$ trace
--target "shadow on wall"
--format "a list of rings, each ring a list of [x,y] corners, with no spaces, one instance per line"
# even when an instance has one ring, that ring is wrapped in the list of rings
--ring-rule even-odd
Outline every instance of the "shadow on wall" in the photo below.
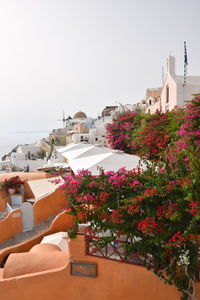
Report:
[[[30,250],[33,246],[39,243],[40,243],[44,236],[61,231],[67,231],[73,224],[73,220],[74,220],[73,216],[69,215],[64,211],[65,212],[60,213],[53,221],[49,228],[45,231],[26,241],[17,245],[13,246],[0,250],[0,265],[3,261],[3,264],[5,264],[5,258],[9,256],[10,253],[15,253],[26,252]]]
[[[45,221],[50,217],[55,215],[61,212],[65,207],[66,201],[66,197],[63,192],[63,191],[59,189],[57,190],[51,194],[35,202],[33,206],[34,225]],[[23,224],[21,212],[21,209],[16,209],[9,213],[6,217],[6,218],[1,221],[0,222],[0,243],[4,242],[10,239],[15,235],[22,232],[23,230]]]
[[[34,224],[37,224],[46,220],[51,216],[57,214],[66,207],[66,196],[63,191],[64,190],[58,189],[56,191],[49,195],[35,202],[33,206],[34,216]]]

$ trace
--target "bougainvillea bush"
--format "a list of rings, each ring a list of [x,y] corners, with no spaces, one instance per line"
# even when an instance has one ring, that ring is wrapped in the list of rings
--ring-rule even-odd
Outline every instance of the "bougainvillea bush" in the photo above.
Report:
[[[196,95],[193,100],[188,103],[185,110],[182,123],[177,133],[176,139],[174,139],[172,143],[166,148],[165,153],[165,161],[169,164],[171,172],[177,173],[177,176],[181,176],[181,173],[185,174],[190,173],[190,176],[200,176],[200,95]]]
[[[198,254],[199,250],[199,243],[196,237],[199,233],[200,209],[199,197],[200,193],[200,120],[200,96],[196,96],[186,107],[184,115],[184,121],[179,129],[177,134],[168,146],[161,162],[146,163],[146,170],[135,169],[128,172],[124,167],[115,173],[111,171],[107,172],[100,170],[99,176],[94,177],[86,170],[82,170],[76,175],[66,177],[65,187],[68,200],[67,211],[75,216],[75,231],[78,223],[89,223],[88,233],[94,236],[105,232],[97,243],[102,247],[124,235],[130,242],[126,248],[127,256],[132,253],[139,253],[143,257],[148,257],[143,261],[144,265],[167,283],[175,285],[182,293],[182,299],[195,298],[195,277],[199,268]]]
[[[184,109],[179,108],[175,108],[173,111],[165,113],[159,112],[154,113],[156,114],[151,115],[138,112],[126,111],[128,112],[119,113],[117,117],[113,119],[113,123],[107,125],[107,140],[110,147],[114,149],[122,150],[128,153],[136,154],[144,158],[153,160],[157,160],[161,159],[163,153],[170,142],[177,138],[177,133],[183,121]]]
[[[132,137],[133,133],[138,129],[141,123],[143,116],[141,113],[129,111],[124,112],[120,113],[113,119],[113,123],[107,124],[107,135],[106,137],[109,147],[113,149],[123,150],[127,153],[136,153],[138,149]]]
[[[149,116],[146,120],[144,126],[141,126],[140,130],[137,131],[135,135],[135,141],[138,146],[140,156],[144,157],[148,159],[158,159],[160,156],[160,154],[166,147],[169,143],[170,139],[170,135],[168,133],[167,126],[169,125],[169,121],[168,114],[163,114],[165,113],[158,112],[153,115]]]
[[[6,179],[2,182],[0,182],[0,190],[4,190],[8,191],[11,188],[17,189],[21,187],[20,186],[24,184],[24,180],[23,182],[19,177],[20,176],[16,176],[12,177],[8,179]]]
[[[66,190],[69,201],[67,206],[69,211],[77,217],[76,222],[81,223],[90,222],[89,233],[94,235],[100,232],[106,232],[109,230],[110,235],[101,239],[102,246],[111,241],[115,240],[117,236],[125,235],[135,241],[127,248],[127,254],[135,252],[139,253],[145,257],[151,257],[150,262],[146,261],[146,267],[151,269],[160,277],[170,284],[175,284],[178,289],[192,294],[192,284],[194,281],[198,266],[197,262],[199,246],[197,242],[191,240],[190,235],[200,233],[196,223],[200,215],[200,205],[197,205],[197,199],[188,199],[188,193],[193,192],[194,186],[189,176],[179,180],[158,166],[153,168],[151,167],[144,172],[137,170],[128,171],[121,169],[117,173],[101,171],[101,174],[97,177],[92,176],[88,171],[82,171],[77,175],[71,176],[66,178]]]

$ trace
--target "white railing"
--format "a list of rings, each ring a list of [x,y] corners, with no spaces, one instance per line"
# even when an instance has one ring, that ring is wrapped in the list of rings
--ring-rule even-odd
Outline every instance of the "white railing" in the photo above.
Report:
[[[5,211],[1,212],[0,213],[0,221],[6,218],[6,217],[9,213],[13,211],[12,207],[7,203],[7,206]]]
[[[13,209],[7,202],[7,209],[6,207],[7,214],[8,214],[13,211]]]

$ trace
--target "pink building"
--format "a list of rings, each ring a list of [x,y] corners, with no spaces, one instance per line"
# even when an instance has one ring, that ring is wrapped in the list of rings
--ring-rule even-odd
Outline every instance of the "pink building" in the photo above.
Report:
[[[180,107],[185,104],[185,101],[190,100],[193,94],[200,93],[200,76],[186,76],[186,81],[184,84],[184,76],[176,75],[175,68],[175,57],[169,56],[167,59],[166,70],[163,87],[154,89],[147,89],[146,100],[146,107],[145,112],[150,113],[155,113],[156,111],[161,109],[163,112],[170,111],[176,106]]]

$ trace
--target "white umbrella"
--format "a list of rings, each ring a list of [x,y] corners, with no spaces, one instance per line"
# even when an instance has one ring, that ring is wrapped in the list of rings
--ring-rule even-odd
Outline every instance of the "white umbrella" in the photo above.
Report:
[[[67,251],[68,249],[68,243],[70,239],[69,240],[68,233],[66,232],[58,232],[44,237],[41,242],[41,244],[48,243],[53,244],[57,246],[63,251]]]

